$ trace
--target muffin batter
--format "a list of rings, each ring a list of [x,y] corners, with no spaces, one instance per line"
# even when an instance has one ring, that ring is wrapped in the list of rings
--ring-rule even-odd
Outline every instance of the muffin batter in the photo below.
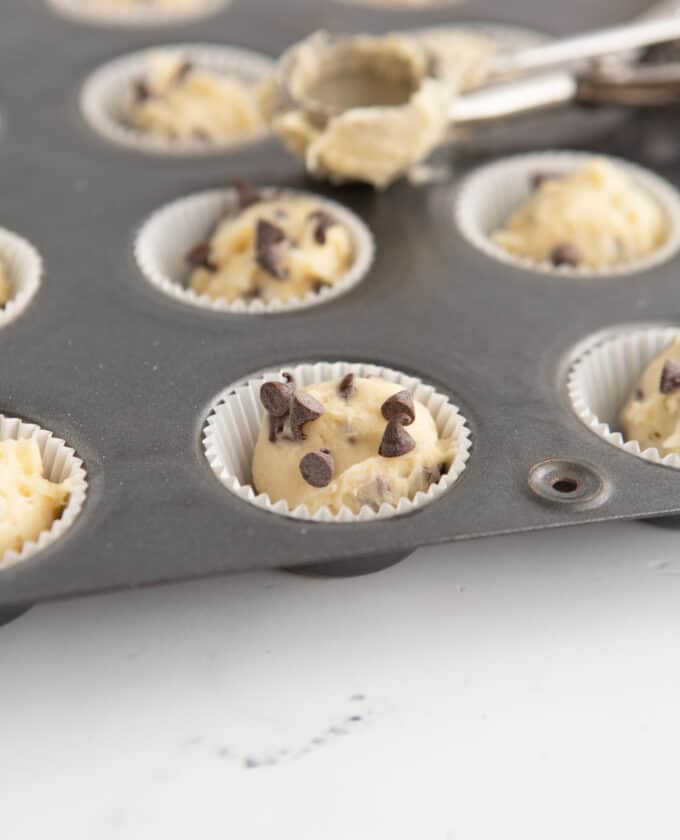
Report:
[[[34,440],[6,440],[0,442],[0,566],[5,552],[11,549],[20,550],[25,541],[36,540],[42,532],[50,528],[66,503],[69,495],[68,483],[58,484],[51,482],[43,476],[43,466],[39,447]]]
[[[458,87],[455,78],[443,69],[432,68],[432,57],[417,39],[397,34],[378,37],[360,36],[335,44],[326,33],[316,33],[285,55],[276,75],[263,86],[260,97],[263,112],[289,149],[303,158],[310,173],[335,181],[362,180],[383,188],[428,156],[443,139],[448,127],[447,108]]]
[[[196,66],[181,53],[168,51],[158,53],[152,58],[147,74],[135,83],[128,118],[130,125],[142,132],[169,140],[200,140],[209,143],[227,142],[246,139],[263,131],[264,124],[254,99],[254,91],[242,81]]]
[[[304,504],[312,513],[324,506],[337,514],[344,505],[357,514],[365,504],[377,512],[383,502],[394,505],[402,498],[411,498],[419,491],[424,491],[447,472],[455,455],[455,442],[451,439],[440,439],[435,422],[426,406],[414,399],[397,384],[376,377],[362,378],[350,374],[341,380],[327,381],[298,390],[289,374],[286,382],[266,382],[260,394],[266,412],[254,453],[252,468],[253,483],[258,493],[267,493],[272,501],[285,500],[291,509]]]
[[[0,258],[0,306],[4,306],[11,297],[11,286],[7,270]]]
[[[502,229],[493,234],[494,242],[511,253],[538,262],[549,262],[556,266],[583,267],[593,269],[607,269],[645,257],[661,246],[668,237],[668,221],[660,205],[621,168],[602,158],[594,158],[572,172],[562,175],[537,173],[532,196],[515,211]]]
[[[652,361],[643,374],[638,388],[628,401],[621,414],[621,423],[626,440],[637,440],[643,450],[652,447],[657,449],[664,456],[671,454],[680,454],[680,338],[676,338],[668,348]]]
[[[227,301],[260,299],[265,302],[299,299],[332,285],[342,278],[351,266],[354,258],[353,244],[349,231],[312,197],[289,195],[265,199],[249,188],[241,187],[241,210],[222,221],[209,241],[196,245],[186,257],[195,267],[190,279],[190,286],[196,293]]]

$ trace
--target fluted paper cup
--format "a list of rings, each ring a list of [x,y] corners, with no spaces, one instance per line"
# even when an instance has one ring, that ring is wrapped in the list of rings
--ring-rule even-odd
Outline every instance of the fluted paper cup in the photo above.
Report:
[[[4,327],[18,317],[29,305],[40,288],[43,269],[42,259],[36,250],[27,240],[8,230],[0,228],[0,260],[8,277],[11,289],[9,298],[5,305],[0,307],[0,328]]]
[[[454,208],[455,221],[463,236],[474,246],[492,259],[521,268],[560,277],[598,277],[626,275],[642,272],[670,260],[680,248],[680,195],[667,181],[642,167],[624,160],[588,152],[550,151],[513,156],[482,166],[465,178],[457,193]],[[668,231],[667,239],[661,246],[645,257],[603,269],[596,269],[585,266],[556,266],[548,262],[539,262],[510,253],[493,240],[492,235],[502,228],[514,211],[531,197],[531,176],[544,172],[565,174],[583,165],[594,157],[605,157],[629,175],[635,184],[655,200],[666,216]]]
[[[451,489],[464,470],[470,455],[471,444],[470,433],[464,417],[448,398],[420,380],[395,370],[370,364],[340,362],[332,363],[323,362],[286,366],[278,370],[258,373],[229,386],[217,399],[205,425],[203,442],[206,457],[217,478],[229,491],[258,508],[291,518],[328,523],[352,523],[386,519],[411,513],[435,500]],[[345,507],[335,515],[325,506],[312,514],[304,504],[293,509],[283,500],[274,503],[266,493],[257,493],[252,484],[251,463],[264,413],[259,397],[260,387],[264,381],[274,379],[282,381],[282,371],[291,372],[298,387],[302,388],[324,381],[339,379],[349,373],[364,377],[371,376],[381,377],[397,384],[426,406],[434,418],[441,439],[452,438],[456,445],[456,454],[448,472],[425,491],[418,491],[413,498],[403,498],[395,505],[383,503],[377,511],[365,504],[357,514]]]
[[[310,292],[302,298],[267,303],[262,300],[229,302],[198,294],[187,285],[191,270],[186,261],[186,254],[196,243],[209,239],[219,222],[238,208],[238,197],[235,189],[220,189],[203,192],[172,202],[154,213],[143,225],[137,237],[135,247],[136,258],[142,272],[149,282],[165,294],[186,304],[217,312],[254,315],[261,314],[278,314],[319,305],[347,293],[366,276],[374,259],[374,242],[370,230],[354,213],[338,203],[319,196],[287,189],[258,188],[264,199],[307,196],[332,215],[348,230],[353,244],[353,261],[351,267],[336,283],[317,292]]]
[[[26,560],[55,542],[70,529],[85,503],[87,491],[87,476],[82,462],[73,449],[51,432],[21,420],[0,415],[0,441],[31,439],[35,440],[41,453],[43,464],[43,473],[46,478],[55,483],[67,482],[69,497],[66,504],[59,517],[55,520],[50,528],[42,532],[36,540],[27,540],[19,551],[9,550],[0,556],[0,572]]]
[[[570,402],[575,413],[590,430],[608,443],[617,447],[634,456],[669,467],[680,468],[680,456],[674,453],[663,457],[657,448],[642,449],[638,441],[625,439],[621,429],[620,418],[621,411],[634,392],[645,369],[680,333],[680,328],[664,327],[627,328],[587,349],[573,364],[568,376],[567,389]]]
[[[274,62],[267,56],[244,48],[206,44],[172,44],[145,49],[121,56],[103,65],[87,78],[80,93],[80,109],[86,121],[95,132],[110,142],[147,153],[188,156],[208,155],[239,148],[257,142],[270,132],[264,122],[260,130],[251,135],[218,142],[183,139],[172,140],[141,131],[127,122],[133,100],[134,83],[144,77],[155,54],[167,52],[179,52],[199,68],[232,78],[254,88],[273,70]]]
[[[128,7],[113,3],[107,3],[103,0],[52,0],[46,0],[47,4],[55,11],[68,18],[82,22],[105,26],[134,28],[176,25],[215,14],[227,6],[232,0],[192,0],[173,7],[169,3],[165,6],[149,4],[136,7]]]

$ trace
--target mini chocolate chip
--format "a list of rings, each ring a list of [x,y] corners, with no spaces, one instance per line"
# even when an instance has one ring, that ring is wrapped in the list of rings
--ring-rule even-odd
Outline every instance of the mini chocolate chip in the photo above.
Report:
[[[258,219],[256,229],[256,240],[255,244],[256,262],[263,270],[276,279],[281,281],[287,279],[287,273],[284,263],[284,258],[288,245],[288,241],[285,232],[277,226],[264,219]]]
[[[301,460],[299,466],[303,479],[309,484],[314,487],[320,488],[328,486],[332,480],[335,468],[335,462],[332,453],[327,449],[323,449],[318,451],[307,453]]]
[[[184,60],[178,68],[175,74],[175,82],[178,83],[184,80],[188,74],[192,72],[194,68],[194,63],[189,60]]]
[[[379,455],[388,458],[398,457],[404,455],[413,450],[416,444],[414,439],[407,432],[399,419],[388,421],[379,449]]]
[[[282,378],[287,382],[293,384],[295,380],[294,381],[294,376],[289,372],[286,371],[281,373]]]
[[[261,298],[262,294],[262,289],[256,286],[245,291],[241,294],[241,296],[245,302],[250,302]]]
[[[308,215],[308,220],[315,222],[314,237],[316,243],[322,245],[326,244],[326,234],[329,228],[337,224],[336,219],[330,214],[323,210],[315,210]]]
[[[298,391],[293,394],[291,404],[290,415],[290,422],[292,435],[295,440],[301,440],[306,438],[302,428],[306,423],[316,420],[323,415],[324,409],[323,405],[311,395],[303,391]]]
[[[326,286],[327,284],[319,280],[315,280],[312,285],[312,290],[315,294],[319,294]]]
[[[348,400],[352,395],[355,389],[355,377],[354,373],[347,373],[340,382],[338,388],[338,392],[343,399]]]
[[[536,190],[545,182],[549,180],[556,180],[562,177],[560,174],[552,172],[536,172],[530,176],[530,186],[533,192]]]
[[[270,414],[268,417],[269,441],[275,443],[279,435],[284,431],[285,425],[285,417],[276,417]]]
[[[575,267],[580,263],[581,258],[579,252],[575,246],[566,242],[557,245],[550,253],[550,259],[554,266],[558,266],[565,265]]]
[[[409,425],[415,421],[415,408],[412,396],[408,391],[403,390],[394,394],[384,402],[381,408],[381,412],[384,418],[389,421],[398,421],[404,426]]]
[[[449,469],[449,465],[445,463],[442,463],[439,465],[440,477],[445,475],[448,473]]]
[[[264,382],[261,387],[260,392],[260,400],[267,413],[272,416],[281,418],[287,416],[290,410],[290,404],[293,393],[293,389],[290,384],[274,381]]]
[[[145,101],[151,97],[151,92],[149,87],[145,80],[137,80],[134,84],[134,94],[136,102],[141,102]]]
[[[635,392],[635,398],[638,402],[642,400],[644,395],[642,389],[638,388],[637,388]]]
[[[661,375],[659,389],[662,394],[669,394],[674,392],[680,388],[680,364],[669,359],[664,364]]]
[[[211,245],[209,241],[205,241],[197,244],[187,253],[186,258],[187,262],[193,266],[203,268],[213,272],[217,270],[217,266],[211,259]]]
[[[237,179],[233,181],[233,187],[237,194],[238,198],[239,209],[244,210],[251,206],[260,202],[262,198],[258,190],[251,184],[243,180]]]

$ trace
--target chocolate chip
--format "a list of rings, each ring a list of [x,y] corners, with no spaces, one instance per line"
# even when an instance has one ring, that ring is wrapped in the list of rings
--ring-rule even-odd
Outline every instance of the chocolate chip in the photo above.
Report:
[[[343,399],[348,400],[352,395],[355,389],[355,375],[352,373],[347,373],[340,382],[338,388],[338,392]]]
[[[335,462],[332,453],[327,449],[307,453],[301,460],[299,466],[303,479],[309,484],[314,487],[320,488],[328,486],[331,483],[335,469]]]
[[[326,286],[326,284],[319,280],[315,280],[312,285],[312,290],[315,294],[319,294]]]
[[[308,215],[308,220],[315,222],[314,237],[316,243],[322,245],[326,244],[326,234],[329,228],[337,224],[336,219],[330,214],[323,210],[316,210]]]
[[[312,396],[303,391],[296,391],[292,397],[290,413],[290,422],[292,435],[295,440],[301,440],[306,437],[302,429],[305,424],[315,420],[322,416],[324,412],[324,408],[322,404]]]
[[[294,376],[289,372],[282,372],[281,375],[284,380],[289,383],[292,384],[294,383]]]
[[[412,396],[408,391],[403,390],[394,394],[384,402],[381,408],[381,412],[384,418],[389,421],[398,421],[404,426],[409,425],[415,421],[415,408]]]
[[[177,70],[174,79],[176,83],[180,83],[193,71],[194,67],[194,63],[189,60],[184,60],[181,64]]]
[[[559,266],[564,265],[574,267],[580,263],[581,258],[579,252],[576,247],[569,243],[564,242],[557,245],[550,253],[550,259],[554,266]]]
[[[257,223],[255,248],[256,262],[263,270],[276,279],[281,281],[287,279],[287,273],[284,263],[285,254],[288,247],[288,242],[285,232],[280,228],[264,219],[259,219]]]
[[[143,80],[137,80],[134,84],[134,94],[136,102],[141,102],[145,101],[151,97],[151,92],[149,87],[147,83]]]
[[[407,432],[399,419],[388,421],[379,449],[379,455],[388,458],[398,457],[404,455],[413,450],[416,444],[414,439]]]
[[[662,394],[671,394],[680,388],[680,364],[669,359],[664,364],[661,375],[659,389]]]
[[[272,416],[281,418],[287,416],[290,410],[290,405],[293,394],[293,389],[290,384],[274,381],[264,382],[261,387],[260,392],[260,400],[267,413]]]
[[[207,241],[197,243],[187,254],[186,259],[192,266],[197,267],[204,268],[210,271],[217,271],[217,266],[211,259],[211,244]]]
[[[244,210],[251,206],[260,202],[262,198],[258,190],[252,184],[240,179],[233,180],[233,187],[237,194],[239,209]]]
[[[637,401],[641,401],[643,399],[644,395],[642,389],[638,388],[637,388],[635,392],[635,398]]]
[[[530,176],[530,186],[532,191],[538,190],[544,182],[551,180],[556,180],[562,177],[560,174],[551,172],[536,172]]]

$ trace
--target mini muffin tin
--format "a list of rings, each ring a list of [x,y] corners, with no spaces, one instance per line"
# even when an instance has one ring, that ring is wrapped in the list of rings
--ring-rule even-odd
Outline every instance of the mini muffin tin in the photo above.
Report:
[[[420,546],[473,537],[620,518],[680,513],[680,473],[630,455],[592,434],[570,408],[565,384],[571,360],[597,336],[633,323],[678,323],[680,288],[678,258],[638,274],[598,278],[553,277],[497,261],[468,244],[453,222],[456,186],[473,165],[504,155],[503,132],[495,130],[493,152],[460,149],[453,182],[415,188],[404,181],[383,194],[361,185],[337,187],[312,182],[272,138],[221,155],[177,158],[148,155],[107,142],[88,127],[78,110],[78,93],[89,74],[114,57],[163,43],[222,42],[274,56],[316,28],[374,31],[477,19],[494,21],[498,0],[480,0],[447,9],[403,12],[316,0],[235,0],[212,18],[159,29],[97,27],[59,16],[44,0],[11,0],[0,27],[0,225],[25,237],[45,260],[42,285],[21,316],[0,330],[2,358],[1,412],[51,430],[82,457],[90,486],[83,510],[64,536],[23,563],[0,570],[0,607],[7,618],[26,605],[48,599],[259,567],[298,567],[341,574],[376,569],[406,556]],[[227,385],[260,370],[321,359],[376,363],[416,376],[450,397],[469,423],[473,452],[459,481],[436,501],[402,518],[351,525],[310,523],[262,511],[224,490],[203,452],[202,435],[212,404]],[[243,315],[205,310],[164,295],[144,278],[134,258],[135,233],[152,212],[178,198],[227,185],[234,178],[316,192],[343,204],[364,220],[376,238],[376,261],[365,279],[343,296],[312,308],[275,315]],[[622,20],[642,11],[646,3],[626,0],[578,4],[547,4],[532,0],[509,0],[501,10],[506,21],[557,33]],[[653,158],[654,116],[622,116],[610,136],[587,141],[597,151]],[[666,135],[663,176],[680,184],[680,151],[669,155]],[[591,126],[590,117],[574,114],[574,125]],[[541,145],[540,125],[529,143]]]

